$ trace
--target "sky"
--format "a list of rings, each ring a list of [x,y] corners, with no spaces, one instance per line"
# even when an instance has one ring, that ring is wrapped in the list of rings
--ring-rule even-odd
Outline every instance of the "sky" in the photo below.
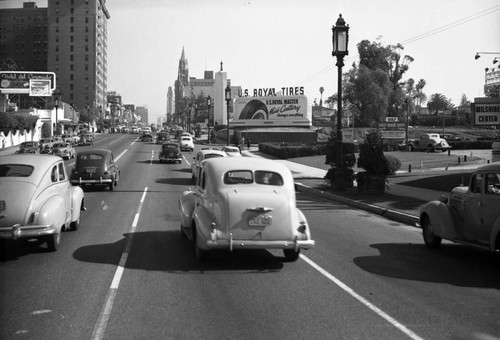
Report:
[[[344,60],[344,73],[359,59],[356,46],[362,40],[379,41],[384,45],[403,44],[402,54],[412,56],[414,60],[403,79],[425,80],[427,84],[423,90],[429,98],[434,92],[443,94],[457,105],[464,93],[470,101],[484,95],[485,68],[500,65],[492,63],[495,57],[500,58],[500,0],[308,0],[107,0],[106,5],[111,16],[108,22],[108,91],[115,91],[121,95],[123,103],[148,106],[150,123],[156,123],[156,117],[166,115],[167,88],[174,86],[178,71],[179,60],[184,47],[191,77],[202,78],[205,70],[219,71],[221,62],[233,86],[240,86],[251,91],[261,88],[303,87],[310,105],[321,97],[319,88],[324,87],[323,100],[337,92],[338,71],[335,58],[331,56],[332,46],[332,28],[341,13],[349,28],[349,54]],[[15,4],[21,8],[23,0],[0,0],[0,8]],[[491,52],[496,54],[482,54],[478,60],[474,58],[477,52]],[[46,6],[46,1],[37,1],[39,7]]]

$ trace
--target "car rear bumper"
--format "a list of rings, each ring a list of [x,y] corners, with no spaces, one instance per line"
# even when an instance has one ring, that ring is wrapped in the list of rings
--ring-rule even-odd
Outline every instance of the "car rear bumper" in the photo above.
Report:
[[[27,225],[23,226],[19,224],[15,224],[14,226],[6,227],[0,227],[0,239],[9,239],[14,240],[24,238],[32,238],[55,234],[57,233],[57,228],[53,226],[49,225]]]
[[[315,240],[275,240],[271,241],[259,240],[235,240],[231,237],[230,239],[218,240],[208,240],[206,244],[208,249],[227,249],[231,250],[236,249],[296,249],[294,250],[303,249],[309,249],[315,246]]]
[[[165,162],[172,161],[182,161],[182,158],[180,157],[159,157],[159,160],[162,161],[167,161]]]
[[[75,179],[71,180],[71,183],[76,185],[80,184],[96,184],[111,183],[113,179],[109,178],[90,179],[86,179],[78,178],[80,179]]]

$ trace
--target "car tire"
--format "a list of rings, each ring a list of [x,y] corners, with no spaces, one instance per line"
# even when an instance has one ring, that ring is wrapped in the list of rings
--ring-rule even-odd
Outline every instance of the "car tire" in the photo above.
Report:
[[[207,260],[208,256],[208,252],[205,250],[200,248],[197,243],[198,236],[197,233],[196,227],[193,223],[192,230],[193,228],[193,240],[195,251],[195,257],[198,262],[203,262]]]
[[[431,249],[437,249],[440,245],[442,241],[442,238],[437,236],[433,233],[432,224],[429,217],[425,217],[422,222],[422,231],[424,242],[427,247]]]
[[[70,223],[70,229],[73,231],[77,231],[79,229],[80,223],[80,218],[77,219],[77,220]]]
[[[52,252],[57,251],[60,245],[61,237],[61,232],[59,232],[54,234],[46,236],[47,249]]]
[[[293,262],[298,260],[300,253],[300,249],[296,251],[295,249],[285,249],[283,250],[285,259],[288,262]]]

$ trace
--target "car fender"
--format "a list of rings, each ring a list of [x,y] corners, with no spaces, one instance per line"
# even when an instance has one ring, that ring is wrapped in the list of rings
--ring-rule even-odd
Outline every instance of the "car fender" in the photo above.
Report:
[[[304,214],[300,209],[296,208],[297,216],[298,214],[298,219],[300,226],[304,226],[305,227],[303,231],[303,233],[299,231],[299,235],[303,235],[304,236],[303,239],[309,240],[311,239],[311,235],[309,225],[306,218]]]
[[[212,223],[216,223],[215,219],[213,214],[206,209],[203,205],[198,205],[194,210],[193,215],[193,219],[195,223],[199,235],[198,244],[202,249],[206,249],[206,242],[210,237],[212,230]]]
[[[500,250],[500,217],[497,219],[493,225],[492,231],[490,237],[490,249],[491,251]]]
[[[179,208],[181,219],[181,224],[183,227],[190,228],[191,226],[195,204],[195,193],[191,190],[187,190],[182,193],[179,199]]]
[[[38,216],[38,224],[47,225],[51,225],[57,228],[60,233],[63,225],[66,225],[66,211],[60,208],[65,206],[64,198],[60,195],[54,195],[50,197],[41,205]]]
[[[76,221],[80,218],[81,212],[86,210],[84,204],[84,194],[83,189],[79,186],[73,186],[71,187],[72,193],[72,203],[71,222],[75,222]]]
[[[420,214],[420,222],[422,226],[424,217],[428,217],[432,223],[433,228],[433,232],[436,236],[444,238],[454,238],[458,237],[457,229],[455,225],[452,212],[450,208],[447,204],[440,201],[432,201],[425,204],[422,208]]]

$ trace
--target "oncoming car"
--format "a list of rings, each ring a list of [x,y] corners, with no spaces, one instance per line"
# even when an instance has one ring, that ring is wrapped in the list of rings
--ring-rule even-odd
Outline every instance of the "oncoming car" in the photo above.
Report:
[[[112,152],[106,149],[96,149],[79,152],[77,155],[75,167],[71,174],[71,183],[74,185],[104,185],[110,188],[108,190],[114,190],[114,188],[118,183],[120,176],[120,169],[116,164]]]
[[[23,142],[20,144],[20,148],[15,153],[19,154],[28,153],[35,154],[33,153],[38,153],[40,150],[40,146],[38,142],[34,141],[29,141],[31,142]]]
[[[200,165],[203,160],[212,158],[221,157],[227,157],[226,153],[220,150],[214,149],[210,149],[204,148],[197,152],[196,156],[194,158],[193,156],[193,161],[191,165],[191,176],[193,181],[195,181],[199,170]]]
[[[52,145],[52,154],[68,160],[71,158],[74,158],[76,153],[75,150],[71,144],[72,143],[64,142],[57,142]]]
[[[236,162],[227,156],[203,161],[200,166],[196,186],[183,192],[179,199],[179,208],[181,220],[181,232],[194,242],[196,258],[201,261],[208,255],[207,251],[214,249],[283,249],[286,261],[294,261],[298,259],[300,250],[314,247],[315,242],[311,238],[309,226],[304,214],[296,206],[295,188],[291,171],[285,165],[272,160],[243,157]]]
[[[12,240],[25,239],[39,239],[46,242],[48,250],[57,251],[61,241],[61,232],[68,229],[77,230],[80,223],[80,214],[84,208],[84,193],[80,187],[71,186],[62,159],[56,156],[50,156],[34,155],[29,157],[18,155],[0,156],[0,239]]]
[[[461,186],[453,188],[449,197],[442,195],[439,200],[429,202],[422,207],[420,214],[420,223],[425,244],[430,248],[440,247],[442,239],[477,247],[493,251],[500,251],[500,163],[498,162],[478,167],[471,177],[468,186]]]

